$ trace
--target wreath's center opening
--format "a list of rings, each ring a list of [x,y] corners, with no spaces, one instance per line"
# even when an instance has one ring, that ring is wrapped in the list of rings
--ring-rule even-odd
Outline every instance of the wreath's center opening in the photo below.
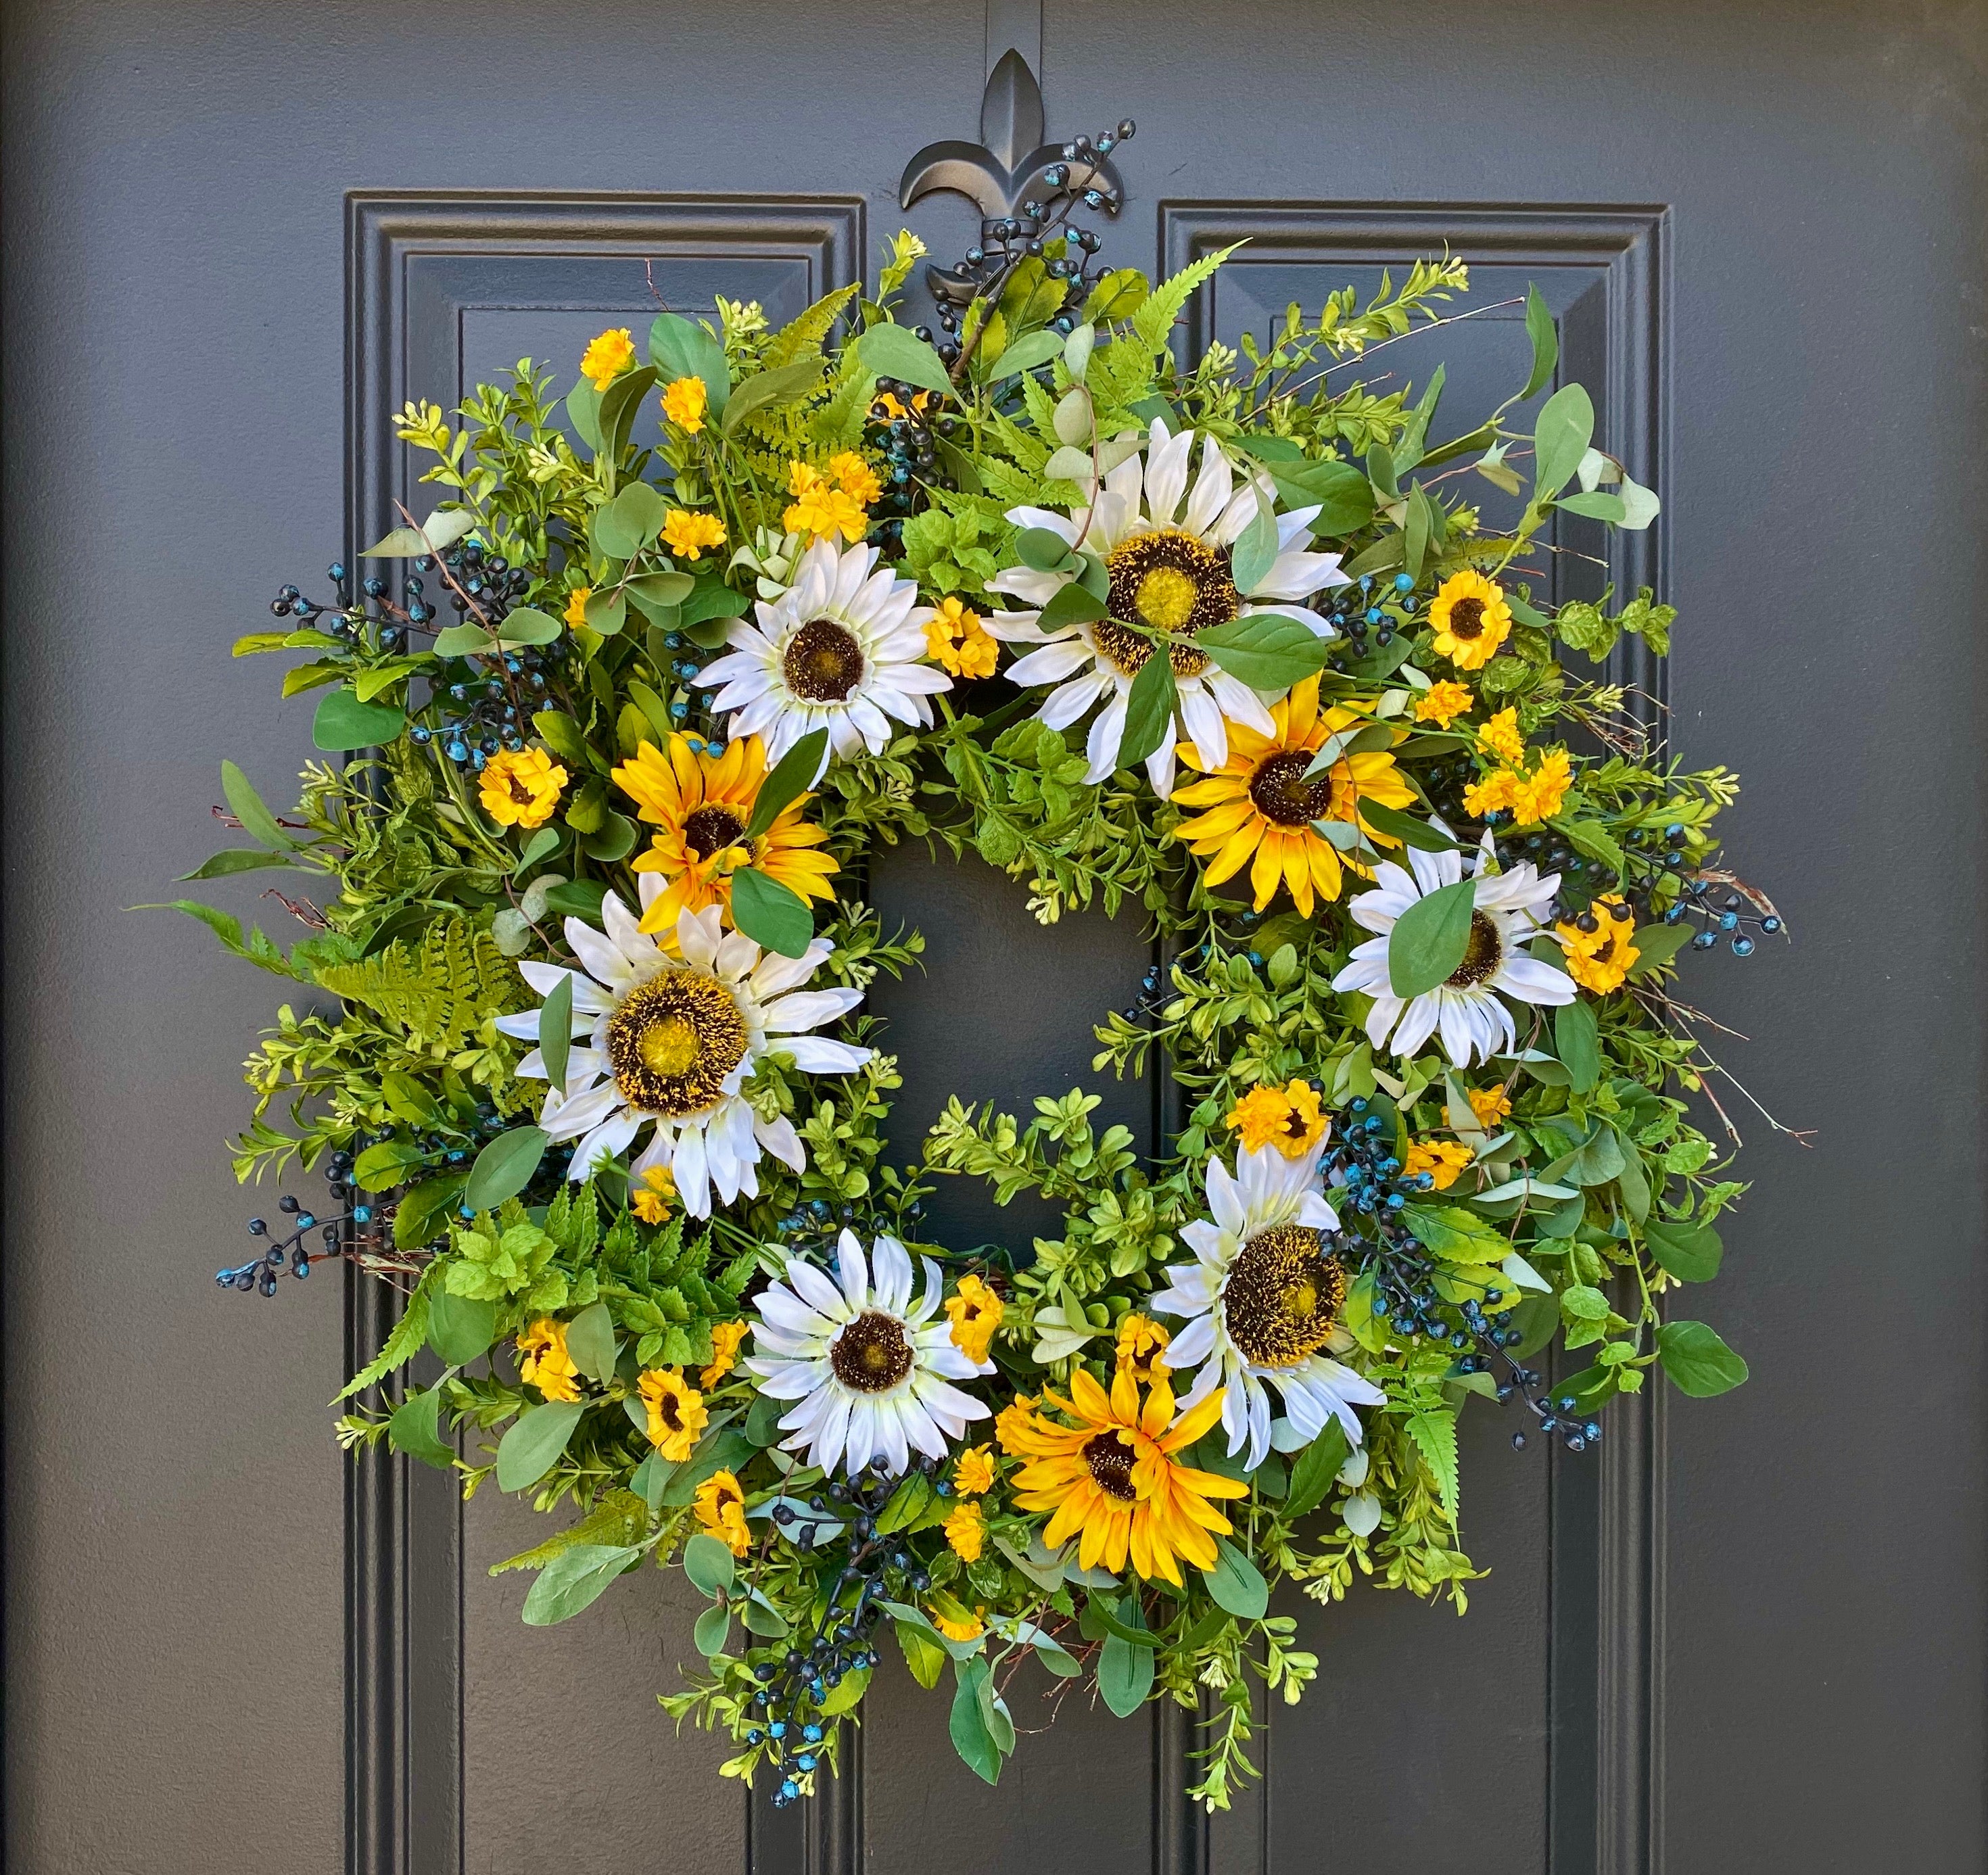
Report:
[[[1503,961],[1503,941],[1496,924],[1486,912],[1473,909],[1465,955],[1457,969],[1445,980],[1445,987],[1462,989],[1477,987],[1494,976]]]
[[[1134,535],[1107,556],[1108,606],[1113,617],[1092,627],[1094,640],[1101,655],[1126,676],[1136,675],[1155,649],[1151,640],[1116,620],[1122,620],[1154,630],[1191,636],[1236,617],[1239,602],[1226,558],[1179,529],[1163,529]],[[1178,677],[1196,677],[1209,667],[1207,655],[1188,646],[1170,646],[1169,655]]]
[[[783,657],[783,670],[788,684],[796,696],[811,702],[845,702],[862,682],[865,671],[865,657],[860,643],[846,626],[830,619],[818,617],[804,624],[789,641]]]
[[[630,1106],[668,1118],[680,1118],[705,1110],[721,1098],[725,1079],[744,1058],[748,1041],[744,1021],[730,992],[715,979],[688,969],[673,969],[638,986],[625,997],[609,1021],[606,1048],[620,1093]]]
[[[685,843],[699,860],[708,860],[737,842],[746,829],[746,820],[728,806],[707,804],[694,810],[685,820],[682,830]]]
[[[1343,1265],[1324,1252],[1318,1232],[1304,1227],[1279,1225],[1249,1239],[1231,1268],[1222,1297],[1229,1339],[1253,1365],[1275,1368],[1293,1367],[1307,1360],[1329,1340],[1347,1295],[1349,1279]]]
[[[859,1316],[842,1330],[830,1349],[830,1363],[837,1379],[850,1389],[862,1393],[878,1393],[897,1385],[911,1370],[914,1360],[901,1324],[893,1316],[871,1311]]]
[[[1266,818],[1277,825],[1293,827],[1305,826],[1327,815],[1333,802],[1332,774],[1329,772],[1308,782],[1303,778],[1314,758],[1314,752],[1298,748],[1273,755],[1259,766],[1249,782],[1249,799]]]
[[[1082,1451],[1093,1480],[1108,1496],[1123,1502],[1134,1502],[1138,1495],[1131,1478],[1136,1456],[1134,1448],[1122,1432],[1114,1430],[1100,1434],[1087,1442]]]

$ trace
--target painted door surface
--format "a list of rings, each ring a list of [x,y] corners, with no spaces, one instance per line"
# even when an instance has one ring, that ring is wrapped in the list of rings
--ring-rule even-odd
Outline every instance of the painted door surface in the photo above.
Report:
[[[1988,20],[1980,6],[997,0],[983,12],[855,0],[830,15],[736,1],[408,9],[379,0],[10,4],[5,12],[8,1163],[5,1346],[8,1864],[25,1870],[522,1874],[547,1869],[1295,1875],[1323,1868],[1482,1875],[1979,1870],[1983,1852],[1982,258]],[[1666,503],[1648,537],[1628,537],[1618,586],[1652,583],[1681,609],[1665,704],[1687,760],[1743,772],[1730,840],[1797,941],[1783,955],[1714,964],[1701,998],[1751,1089],[1805,1149],[1745,1120],[1755,1190],[1729,1231],[1716,1319],[1753,1364],[1743,1391],[1619,1413],[1598,1454],[1510,1450],[1510,1424],[1467,1414],[1466,1536],[1486,1579],[1467,1618],[1360,1587],[1344,1605],[1290,1608],[1324,1661],[1318,1682],[1270,1719],[1265,1772],[1230,1814],[1208,1819],[1182,1796],[1192,1728],[1172,1710],[1125,1721],[1069,1701],[996,1791],[952,1756],[938,1700],[881,1674],[847,1775],[813,1803],[779,1814],[715,1777],[712,1741],[675,1735],[652,1698],[688,1654],[691,1609],[646,1572],[550,1631],[522,1627],[524,1579],[488,1566],[535,1539],[536,1519],[435,1475],[351,1471],[323,1407],[379,1326],[377,1303],[334,1282],[275,1306],[222,1295],[203,1275],[236,1242],[252,1202],[230,1184],[220,1141],[240,1123],[236,1068],[273,998],[189,926],[134,905],[215,843],[205,825],[224,755],[278,792],[306,752],[307,723],[225,647],[281,583],[349,554],[403,490],[387,414],[411,396],[448,401],[529,351],[568,369],[602,325],[751,296],[777,319],[867,269],[900,218],[897,189],[915,150],[973,140],[984,79],[1011,46],[1025,55],[1060,138],[1134,117],[1109,256],[1168,269],[1246,238],[1248,246],[1192,309],[1185,343],[1257,329],[1447,242],[1472,263],[1474,304],[1538,282],[1600,439]],[[914,1140],[948,1093],[1022,1103],[1091,1083],[1089,1025],[1131,998],[1149,959],[1132,922],[1076,916],[1045,930],[1019,883],[900,850],[871,880],[882,910],[922,927],[928,975],[880,995],[906,1081],[898,1130]],[[1440,355],[1461,419],[1525,355],[1516,308],[1397,348],[1388,361],[1418,382]],[[972,239],[975,211],[933,197],[908,218],[944,258]],[[1097,1090],[1149,1145],[1165,1102],[1150,1086]],[[1026,1228],[948,1194],[959,1241]]]

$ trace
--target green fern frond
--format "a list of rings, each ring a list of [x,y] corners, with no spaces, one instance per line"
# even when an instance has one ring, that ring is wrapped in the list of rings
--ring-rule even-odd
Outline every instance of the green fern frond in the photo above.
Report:
[[[426,930],[415,946],[399,940],[359,962],[326,966],[316,973],[321,987],[360,1005],[424,1046],[458,1050],[478,1035],[486,1016],[513,1013],[526,1006],[529,998],[516,966],[502,955],[488,932],[465,916],[441,918]]]

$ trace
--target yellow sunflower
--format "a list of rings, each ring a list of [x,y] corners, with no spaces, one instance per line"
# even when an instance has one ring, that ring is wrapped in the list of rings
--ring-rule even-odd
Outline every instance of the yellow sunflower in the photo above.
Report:
[[[698,1385],[708,1392],[735,1367],[740,1348],[750,1329],[750,1323],[742,1319],[714,1323],[711,1332],[713,1347],[712,1361],[701,1370]]]
[[[1575,919],[1558,922],[1554,927],[1565,948],[1567,969],[1575,981],[1598,995],[1618,989],[1641,955],[1634,941],[1634,910],[1618,894],[1598,897]]]
[[[673,734],[667,756],[644,741],[634,758],[614,769],[614,780],[637,802],[639,819],[658,827],[649,849],[631,862],[634,871],[661,873],[670,883],[641,921],[644,932],[674,931],[681,913],[721,905],[729,921],[732,871],[748,863],[805,900],[832,898],[827,880],[840,869],[830,856],[814,850],[827,837],[821,829],[802,818],[806,794],[789,804],[749,849],[742,839],[766,772],[764,745],[757,735],[733,741],[716,757],[693,749],[688,737]]]
[[[969,1273],[961,1278],[955,1295],[945,1301],[944,1309],[952,1323],[951,1339],[968,1358],[977,1363],[986,1360],[989,1350],[1005,1316],[1005,1304],[1001,1296],[979,1276]]]
[[[695,1488],[693,1502],[694,1512],[703,1531],[726,1542],[735,1555],[743,1556],[751,1547],[751,1537],[745,1518],[742,1492],[734,1473],[722,1469]]]
[[[521,1380],[536,1387],[547,1402],[570,1403],[580,1398],[577,1368],[568,1353],[566,1324],[548,1316],[535,1320],[520,1331],[516,1339]]]
[[[1315,894],[1329,900],[1340,895],[1345,862],[1311,825],[1320,819],[1353,822],[1362,800],[1401,809],[1415,799],[1386,750],[1342,755],[1327,774],[1304,779],[1315,753],[1334,734],[1361,725],[1363,718],[1344,705],[1320,711],[1318,678],[1306,678],[1271,708],[1276,734],[1270,738],[1235,721],[1229,725],[1229,757],[1219,771],[1174,790],[1174,800],[1205,811],[1182,822],[1178,832],[1198,858],[1208,861],[1204,880],[1212,888],[1236,874],[1249,860],[1256,909],[1265,909],[1281,883],[1287,887],[1301,916],[1311,916]],[[1370,843],[1397,844],[1362,821],[1361,827]],[[1187,765],[1197,760],[1192,744],[1182,743],[1178,752]]]
[[[647,1410],[646,1435],[664,1460],[679,1463],[690,1456],[707,1424],[708,1414],[702,1394],[688,1384],[677,1369],[645,1370],[638,1379],[637,1393]]]
[[[1445,1191],[1452,1185],[1473,1157],[1472,1149],[1461,1141],[1433,1140],[1410,1142],[1404,1176],[1411,1179],[1428,1172],[1434,1190]]]
[[[1429,623],[1435,633],[1433,649],[1462,670],[1482,669],[1496,653],[1511,630],[1513,618],[1499,586],[1476,570],[1465,569],[1444,581],[1430,607]]]
[[[1073,1427],[1036,1414],[1015,1431],[1010,1448],[1030,1459],[1014,1479],[1017,1502],[1023,1509],[1054,1512],[1043,1539],[1051,1550],[1079,1534],[1079,1566],[1121,1570],[1128,1561],[1138,1576],[1182,1585],[1181,1559],[1205,1569],[1216,1561],[1215,1534],[1227,1534],[1233,1526],[1210,1500],[1247,1495],[1248,1485],[1183,1465],[1174,1456],[1205,1433],[1219,1417],[1222,1395],[1219,1389],[1175,1420],[1174,1394],[1165,1380],[1155,1380],[1141,1406],[1138,1383],[1128,1371],[1117,1373],[1109,1394],[1080,1367],[1073,1373],[1070,1400],[1046,1394],[1045,1401],[1080,1422]]]

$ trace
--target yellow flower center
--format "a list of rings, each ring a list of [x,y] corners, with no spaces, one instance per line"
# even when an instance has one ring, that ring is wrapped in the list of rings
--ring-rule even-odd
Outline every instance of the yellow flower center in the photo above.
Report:
[[[1141,579],[1134,602],[1141,616],[1155,627],[1171,630],[1180,630],[1189,620],[1199,593],[1193,579],[1176,566],[1162,565],[1156,567]]]
[[[609,1020],[607,1050],[622,1099],[640,1111],[677,1119],[706,1110],[720,1099],[725,1079],[745,1057],[748,1039],[743,1020],[732,994],[717,980],[687,968],[668,971],[631,992]]]
[[[1348,1278],[1343,1265],[1324,1253],[1317,1231],[1297,1226],[1278,1226],[1261,1233],[1244,1245],[1224,1284],[1222,1305],[1229,1338],[1254,1365],[1280,1369],[1300,1364],[1328,1340],[1347,1292]]]
[[[796,696],[809,702],[846,701],[864,678],[866,660],[860,643],[843,624],[826,618],[817,618],[804,624],[789,643],[783,659],[783,669],[788,686]]]
[[[1226,558],[1183,531],[1165,528],[1134,535],[1113,550],[1107,558],[1109,619],[1092,627],[1093,640],[1101,655],[1124,675],[1135,675],[1154,650],[1151,640],[1117,620],[1158,630],[1192,635],[1236,618],[1239,604]],[[1175,674],[1182,677],[1195,677],[1208,668],[1206,655],[1186,645],[1168,647]]]

